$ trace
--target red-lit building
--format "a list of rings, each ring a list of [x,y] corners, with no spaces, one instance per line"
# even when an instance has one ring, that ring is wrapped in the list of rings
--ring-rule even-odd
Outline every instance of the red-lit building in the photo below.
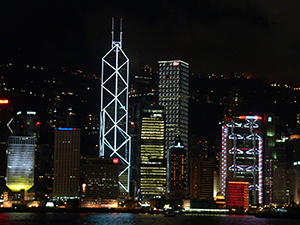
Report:
[[[233,209],[231,208],[239,209],[244,208],[242,209],[247,209],[249,204],[249,182],[245,181],[232,180],[227,182],[228,187],[227,188],[227,197],[226,199],[228,208]]]

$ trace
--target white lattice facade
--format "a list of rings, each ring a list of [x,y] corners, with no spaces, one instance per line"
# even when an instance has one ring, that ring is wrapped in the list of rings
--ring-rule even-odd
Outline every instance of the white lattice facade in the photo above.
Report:
[[[121,27],[120,41],[113,41],[113,31],[112,34],[112,47],[102,59],[101,82],[101,95],[100,118],[100,132],[99,155],[101,157],[109,157],[118,158],[120,163],[119,182],[121,195],[126,195],[129,193],[130,171],[131,138],[128,133],[128,97],[129,75],[129,60],[128,58],[122,49],[122,29]]]

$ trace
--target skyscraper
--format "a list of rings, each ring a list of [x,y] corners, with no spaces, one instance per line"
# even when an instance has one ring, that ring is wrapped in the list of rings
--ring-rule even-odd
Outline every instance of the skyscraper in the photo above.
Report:
[[[81,207],[95,208],[104,207],[117,207],[118,205],[117,200],[119,196],[118,171],[118,164],[119,160],[116,158],[113,159],[109,158],[87,158],[84,167],[84,171],[85,177],[83,187],[83,191],[81,201]]]
[[[174,143],[176,134],[179,134],[183,142],[183,145],[187,151],[188,145],[188,108],[189,86],[189,64],[183,61],[179,60],[173,60],[171,61],[159,61],[159,105],[163,106],[165,111],[166,119],[166,128],[165,135],[166,140],[165,145],[166,143],[165,149],[169,149]]]
[[[273,183],[274,170],[276,163],[276,154],[277,150],[276,141],[277,138],[276,131],[279,127],[281,122],[280,123],[279,117],[269,113],[268,114],[264,114],[263,123],[264,133],[263,131],[264,139],[264,152],[263,157],[264,161],[263,166],[264,182],[263,186],[264,194],[263,204],[269,204],[273,202],[273,188],[274,190]],[[282,157],[281,160],[284,160],[284,157]]]
[[[112,34],[112,43],[111,48],[102,59],[101,82],[101,98],[100,107],[99,152],[99,157],[117,157],[120,161],[119,181],[120,189],[120,195],[124,197],[128,196],[130,184],[131,138],[128,133],[128,100],[129,78],[129,60],[122,48],[122,19],[120,26],[120,41],[114,41],[114,21],[113,19]]]
[[[179,60],[173,60],[169,61],[158,61],[159,67],[159,105],[163,106],[165,113],[165,153],[167,159],[167,153],[170,148],[174,145],[176,135],[180,135],[185,152],[186,158],[186,162],[188,162],[187,157],[188,159],[188,108],[189,86],[189,64],[183,61]],[[187,180],[186,184],[190,183]],[[188,164],[186,169],[188,170]],[[187,191],[189,186],[187,185]],[[187,178],[188,180],[188,173]]]
[[[13,130],[7,126],[12,122],[13,118],[13,108],[8,99],[0,99],[0,131],[1,129],[0,136],[0,156],[1,160],[0,169],[0,193],[2,193],[7,190],[5,178],[7,173],[7,160],[6,153],[8,141],[8,137],[13,134]]]
[[[168,192],[167,194],[169,199],[182,199],[187,197],[187,181],[186,156],[186,152],[179,135],[176,135],[175,141],[173,146],[168,150],[168,161],[167,165],[168,169]]]
[[[13,191],[19,191],[23,188],[27,192],[34,184],[34,164],[35,156],[34,158],[35,146],[35,137],[17,136],[12,136],[8,138],[8,142],[7,173],[7,178],[6,185]]]
[[[53,192],[53,197],[56,199],[75,199],[79,197],[79,177],[80,155],[80,129],[74,128],[57,128],[55,131],[54,161],[54,169]]]
[[[209,158],[205,158],[195,157],[190,160],[190,185],[190,198],[193,199],[200,199],[198,200],[207,199],[212,199],[213,197],[213,183],[214,185],[213,177],[214,173],[213,166],[214,164],[213,159]]]
[[[149,200],[155,198],[164,198],[166,194],[166,163],[164,157],[164,131],[165,125],[164,118],[163,109],[157,105],[151,105],[143,107],[141,114],[140,122],[140,127],[139,131],[140,135],[138,147],[138,167],[137,167],[139,195],[142,200]]]
[[[228,191],[227,183],[236,179],[239,179],[249,183],[249,202],[254,205],[262,203],[263,199],[263,141],[260,132],[261,128],[260,121],[263,119],[259,116],[240,116],[232,118],[227,118],[222,129],[222,149],[221,172],[221,191],[224,196],[227,189]]]

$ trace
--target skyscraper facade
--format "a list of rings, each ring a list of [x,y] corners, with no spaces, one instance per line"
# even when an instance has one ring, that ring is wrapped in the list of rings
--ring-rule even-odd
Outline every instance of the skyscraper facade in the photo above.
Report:
[[[35,161],[34,163],[35,157],[35,138],[27,136],[12,136],[8,138],[7,163],[7,178],[6,185],[13,191],[19,191],[23,188],[27,192],[34,184],[34,169]]]
[[[189,64],[183,61],[179,60],[173,60],[169,61],[158,61],[159,67],[159,88],[158,86],[159,92],[158,97],[159,101],[159,105],[163,106],[165,113],[165,153],[167,159],[167,154],[169,149],[174,145],[176,135],[180,135],[184,149],[186,158],[186,162],[188,162],[188,108],[189,86]],[[187,190],[189,189],[188,186],[190,185],[187,185]],[[188,170],[188,164],[186,169]],[[187,175],[187,180],[188,180],[188,174]],[[186,184],[190,183],[187,181]]]
[[[213,197],[214,173],[213,167],[214,163],[213,159],[209,158],[205,158],[195,157],[190,160],[190,192],[190,198],[193,199],[200,199],[198,200],[207,199],[212,199]]]
[[[76,128],[58,128],[55,130],[54,163],[54,169],[53,192],[53,197],[56,199],[75,199],[79,197],[79,177],[80,155],[80,129]]]
[[[166,162],[164,156],[164,131],[165,127],[164,116],[164,112],[162,108],[157,105],[153,105],[144,106],[141,113],[140,122],[140,135],[138,147],[138,167],[137,171],[138,177],[138,193],[139,197],[143,200],[149,200],[155,198],[164,198],[166,194]]]
[[[13,130],[9,126],[13,119],[14,114],[13,113],[13,108],[8,99],[0,99],[0,131],[1,129],[0,136],[0,156],[1,160],[0,169],[0,193],[2,193],[7,190],[6,186],[6,182],[5,179],[7,172],[7,159],[6,154],[8,141],[8,137],[12,135],[13,134]]]
[[[189,86],[189,64],[183,61],[179,60],[173,60],[171,61],[159,61],[159,105],[163,106],[165,111],[166,118],[165,143],[165,149],[169,149],[174,143],[176,134],[179,134],[183,142],[183,145],[187,151],[188,145],[188,108]]]
[[[168,191],[167,195],[169,199],[183,199],[187,197],[187,169],[186,156],[187,152],[186,152],[179,135],[176,135],[175,142],[173,146],[168,150],[168,161],[167,165],[168,169]]]
[[[128,127],[129,123],[128,118],[128,102],[129,80],[129,60],[122,48],[122,21],[121,19],[120,30],[120,41],[114,41],[114,22],[113,20],[112,33],[112,41],[111,48],[102,59],[101,82],[100,122],[99,137],[99,157],[117,157],[120,161],[119,181],[120,189],[120,196],[126,197],[129,195],[130,179],[131,147],[131,138],[128,131]]]
[[[118,205],[117,200],[119,196],[118,171],[118,164],[119,160],[116,158],[113,159],[109,158],[87,158],[84,167],[84,171],[85,177],[83,186],[82,190],[81,207],[95,208],[104,207],[117,207]]]
[[[259,116],[240,116],[232,118],[226,118],[225,124],[222,128],[222,139],[221,172],[221,191],[224,196],[227,189],[228,191],[227,183],[233,179],[244,179],[245,182],[249,182],[249,202],[254,205],[262,203],[263,199],[263,141],[261,135],[261,125],[260,125],[262,118]]]
[[[269,204],[273,202],[273,188],[274,190],[273,184],[274,168],[277,149],[276,148],[276,140],[277,138],[276,133],[276,129],[278,129],[278,125],[280,124],[279,117],[269,113],[268,114],[264,114],[263,123],[264,133],[263,131],[264,137],[264,152],[263,157],[264,161],[263,166],[264,182],[263,186],[264,194],[263,204]]]

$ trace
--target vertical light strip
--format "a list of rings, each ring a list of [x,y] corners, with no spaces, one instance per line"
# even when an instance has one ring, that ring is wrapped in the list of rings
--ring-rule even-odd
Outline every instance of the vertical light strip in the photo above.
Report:
[[[261,204],[263,200],[263,141],[261,137],[259,139],[259,152],[258,169],[258,179],[259,193],[258,200],[259,204]]]
[[[226,185],[227,169],[227,150],[226,141],[228,133],[228,129],[226,125],[222,126],[222,144],[221,167],[221,193],[225,196]]]

